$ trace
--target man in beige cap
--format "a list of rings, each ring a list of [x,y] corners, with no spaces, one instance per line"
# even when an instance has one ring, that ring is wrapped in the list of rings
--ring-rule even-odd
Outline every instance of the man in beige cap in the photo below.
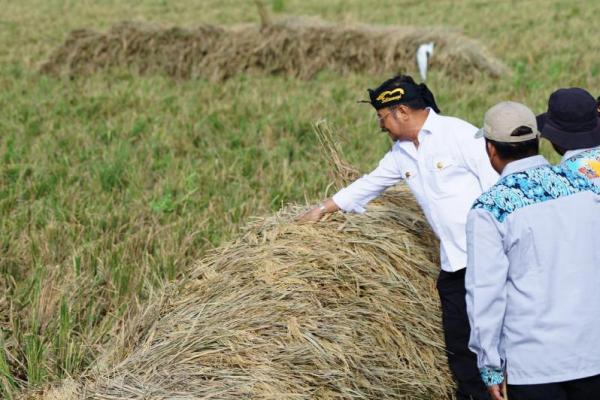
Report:
[[[491,164],[501,176],[499,181],[476,200],[467,218],[467,235],[466,302],[471,328],[470,347],[477,355],[478,367],[493,399],[502,400],[501,386],[507,376],[509,399],[514,400],[578,400],[600,398],[600,279],[600,253],[597,243],[597,230],[600,225],[600,188],[562,165],[552,166],[538,152],[538,133],[535,115],[526,106],[513,102],[502,102],[489,109],[485,115],[483,128],[475,136],[485,137],[486,147]]]

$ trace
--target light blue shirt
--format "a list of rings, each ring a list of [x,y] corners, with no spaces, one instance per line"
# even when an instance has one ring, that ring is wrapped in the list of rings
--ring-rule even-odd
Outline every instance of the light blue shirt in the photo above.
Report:
[[[561,165],[552,167],[541,155],[509,163],[496,184],[478,198],[467,217],[467,245],[468,261],[466,275],[467,307],[471,328],[470,347],[477,355],[478,364],[488,384],[499,383],[483,372],[506,370],[509,384],[539,384],[577,379],[600,374],[600,189],[588,180]]]

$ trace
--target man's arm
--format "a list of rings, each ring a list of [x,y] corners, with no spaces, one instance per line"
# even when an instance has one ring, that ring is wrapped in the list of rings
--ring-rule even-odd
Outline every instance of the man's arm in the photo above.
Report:
[[[398,154],[392,150],[386,154],[380,162],[377,168],[370,173],[360,178],[345,188],[342,189],[331,198],[325,200],[302,215],[298,219],[299,222],[313,222],[317,221],[327,213],[334,212],[341,209],[346,212],[351,212],[364,213],[366,204],[378,196],[383,190],[400,182],[403,178],[399,167],[396,158]]]
[[[503,241],[503,227],[491,213],[481,208],[470,210],[467,219],[467,246],[468,258],[465,281],[467,310],[471,329],[469,348],[476,353],[478,365],[483,380],[495,397],[504,379],[504,365],[499,347],[506,307],[506,286],[509,266],[509,262],[504,250]]]

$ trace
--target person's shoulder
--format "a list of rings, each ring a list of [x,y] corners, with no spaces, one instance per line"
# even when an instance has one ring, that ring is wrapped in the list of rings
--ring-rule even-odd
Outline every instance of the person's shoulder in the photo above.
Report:
[[[586,179],[599,180],[600,178],[600,147],[594,148],[582,151],[572,156],[561,161],[560,165],[566,168],[575,174],[585,177]]]
[[[479,129],[469,122],[458,117],[437,114],[437,117],[442,124],[449,127],[460,129],[461,131],[468,130],[475,130]]]
[[[502,223],[513,212],[518,209],[531,204],[530,200],[529,185],[528,181],[529,177],[526,173],[514,173],[501,178],[493,185],[479,196],[472,205],[471,210],[479,210],[491,214],[498,222]]]
[[[440,146],[444,146],[446,152],[450,152],[456,155],[460,159],[485,157],[485,148],[483,144],[483,139],[475,137],[478,130],[475,126],[468,122],[459,118],[451,116],[439,116],[438,122],[438,131],[432,135],[436,137],[435,140]]]
[[[479,209],[491,213],[499,222],[503,222],[512,213],[522,208],[567,196],[584,191],[600,192],[590,181],[578,177],[567,168],[560,166],[544,165],[509,174],[499,179],[497,183],[480,195],[472,205],[472,210]]]
[[[575,155],[564,160],[563,163],[566,162],[576,162],[582,160],[587,160],[600,161],[600,147],[597,147],[589,149],[580,152]]]
[[[436,126],[439,134],[445,137],[451,137],[455,142],[460,142],[476,140],[475,133],[479,129],[467,121],[466,121],[457,117],[441,115],[437,114]]]

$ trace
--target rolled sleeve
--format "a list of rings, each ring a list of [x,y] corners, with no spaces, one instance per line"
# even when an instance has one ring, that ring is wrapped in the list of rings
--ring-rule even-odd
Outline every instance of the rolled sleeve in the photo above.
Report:
[[[381,194],[385,189],[398,183],[403,179],[402,174],[395,159],[397,156],[394,151],[389,151],[379,163],[378,167],[370,173],[361,177],[348,186],[342,189],[331,198],[341,210],[347,212],[364,213],[366,204]]]
[[[504,250],[502,227],[492,214],[482,209],[474,209],[469,212],[467,219],[467,246],[468,260],[465,280],[467,309],[471,330],[469,347],[477,356],[478,367],[481,369],[500,370],[504,368],[503,357],[500,347],[501,332],[506,308],[506,290],[509,262]]]

